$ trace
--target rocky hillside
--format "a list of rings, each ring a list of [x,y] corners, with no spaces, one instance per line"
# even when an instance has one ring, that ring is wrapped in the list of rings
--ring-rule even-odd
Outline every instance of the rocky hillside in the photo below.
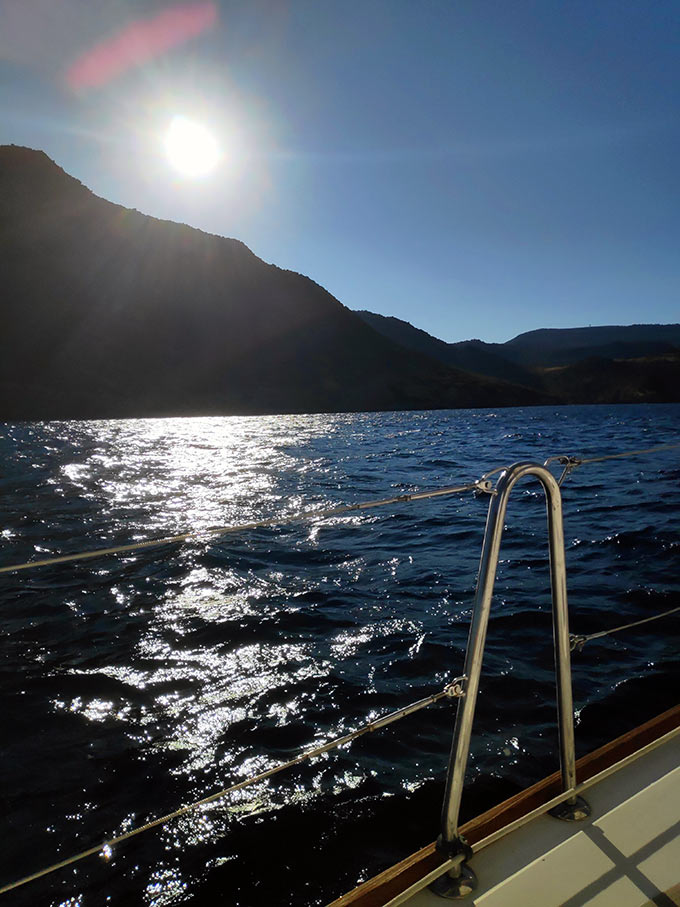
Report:
[[[485,343],[479,340],[473,340],[451,343],[440,340],[407,322],[392,316],[385,316],[365,311],[356,312],[366,323],[385,336],[407,348],[423,353],[447,365],[482,375],[529,386],[534,385],[537,380],[534,374],[503,354],[504,344]]]
[[[680,349],[663,355],[626,359],[590,358],[570,365],[548,368],[542,374],[542,386],[566,403],[645,403],[680,402]]]
[[[140,214],[98,198],[41,152],[14,146],[0,147],[0,257],[2,330],[0,334],[0,419],[116,417],[120,416],[341,411],[531,404],[549,399],[541,392],[462,371],[384,337],[310,279],[263,262],[240,242]]]
[[[362,311],[357,313],[372,327],[406,348],[424,353],[447,365],[465,369],[476,374],[513,382],[544,393],[563,403],[680,402],[680,324],[659,325],[649,324],[561,329],[541,329],[521,334],[506,343],[485,343],[479,340],[446,343],[399,319]]]
[[[503,356],[526,367],[545,367],[573,365],[588,358],[615,359],[634,359],[671,353],[680,346],[680,324],[636,324],[624,326],[602,326],[560,329],[540,329],[521,334],[501,346]]]

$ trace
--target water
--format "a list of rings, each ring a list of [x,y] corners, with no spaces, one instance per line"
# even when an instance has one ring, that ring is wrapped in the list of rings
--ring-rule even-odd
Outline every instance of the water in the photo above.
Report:
[[[488,501],[468,494],[308,524],[243,533],[213,540],[0,577],[2,615],[3,839],[5,883],[211,792],[434,691],[460,672]],[[562,453],[592,455],[668,443],[680,438],[680,405],[575,407],[407,413],[49,423],[4,426],[0,564],[279,514],[468,481],[499,464]],[[6,896],[7,903],[90,907],[102,904],[321,904],[436,837],[454,707],[436,705],[344,749],[179,820]],[[557,754],[544,505],[540,486],[528,480],[513,491],[487,648],[464,811],[467,817],[556,769]],[[564,484],[565,526],[572,631],[586,633],[668,609],[678,603],[680,456],[674,451],[580,468]],[[672,705],[677,697],[677,617],[592,643],[573,659],[579,754]]]

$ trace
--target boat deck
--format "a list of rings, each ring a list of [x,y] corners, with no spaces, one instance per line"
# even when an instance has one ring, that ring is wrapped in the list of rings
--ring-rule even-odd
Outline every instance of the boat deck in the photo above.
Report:
[[[592,808],[592,817],[577,823],[564,822],[544,815],[476,853],[471,862],[479,881],[479,889],[461,903],[486,907],[524,907],[531,903],[547,907],[614,907],[640,907],[651,904],[667,907],[680,904],[680,738],[677,737],[587,790],[585,796]],[[446,902],[426,889],[413,895],[391,900],[391,904],[403,903],[415,907],[439,907]]]
[[[582,794],[591,807],[591,817],[578,822],[560,821],[544,812],[560,790],[560,773],[552,775],[464,825],[461,830],[475,850],[469,864],[479,880],[475,891],[457,903],[484,907],[524,907],[532,903],[544,907],[648,907],[680,907],[680,705],[581,758],[576,764],[578,781],[586,788]],[[440,907],[447,902],[426,887],[450,865],[432,844],[337,899],[330,907]]]

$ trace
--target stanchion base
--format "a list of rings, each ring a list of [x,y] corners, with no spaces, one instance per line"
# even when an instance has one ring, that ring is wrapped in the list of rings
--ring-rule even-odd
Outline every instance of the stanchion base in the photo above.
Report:
[[[477,887],[478,883],[476,875],[472,869],[465,863],[462,863],[458,869],[458,876],[453,877],[447,873],[444,874],[431,883],[429,887],[432,892],[441,897],[446,899],[455,900],[463,899],[472,893]]]
[[[581,821],[587,818],[591,815],[591,809],[586,800],[579,796],[575,796],[572,802],[566,801],[556,806],[549,810],[549,814],[554,817],[563,821]]]

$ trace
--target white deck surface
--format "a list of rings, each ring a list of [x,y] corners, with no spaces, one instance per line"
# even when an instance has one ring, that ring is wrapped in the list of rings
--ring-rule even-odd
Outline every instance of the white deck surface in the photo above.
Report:
[[[462,901],[445,901],[425,889],[403,902],[412,907],[442,907],[447,903],[486,907],[577,907],[584,905],[595,907],[673,907],[680,904],[680,736],[675,738],[586,791],[584,796],[592,808],[592,817],[579,823],[563,822],[548,816],[542,816],[475,855],[470,863],[480,882],[477,891]]]

